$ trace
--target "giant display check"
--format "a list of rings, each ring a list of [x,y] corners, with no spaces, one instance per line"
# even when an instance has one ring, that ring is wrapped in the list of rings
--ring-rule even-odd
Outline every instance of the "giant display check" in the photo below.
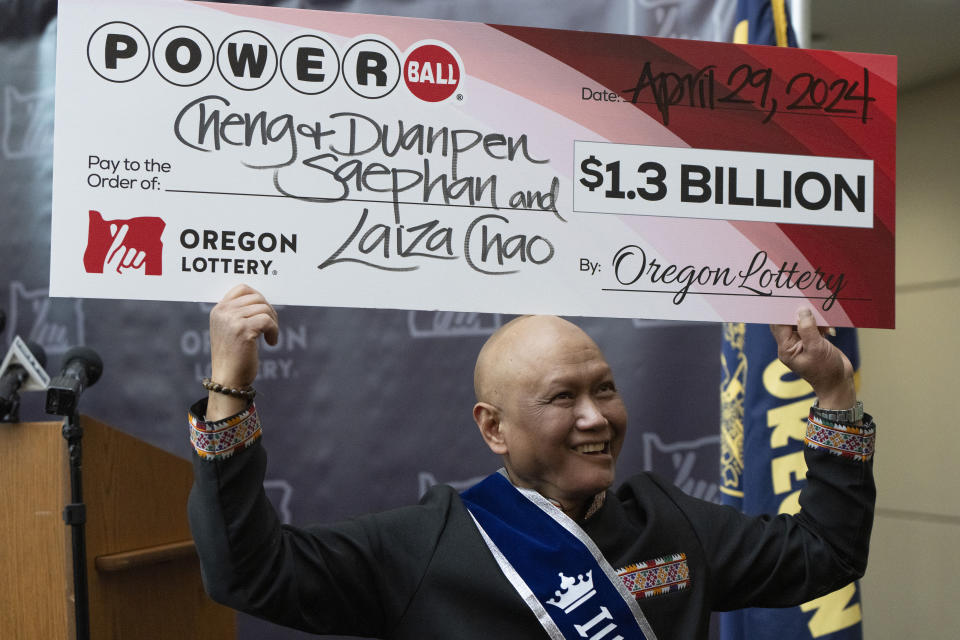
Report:
[[[894,227],[896,59],[889,56],[748,46],[482,24],[169,0],[72,0],[59,3],[50,294],[59,296],[216,301],[236,282],[247,282],[282,304],[763,322],[791,320],[800,304],[811,305],[823,321],[836,326],[892,327],[894,323]]]

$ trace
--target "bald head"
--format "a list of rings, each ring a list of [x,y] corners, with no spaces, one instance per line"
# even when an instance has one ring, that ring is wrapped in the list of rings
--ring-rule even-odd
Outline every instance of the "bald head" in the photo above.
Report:
[[[501,459],[513,485],[535,490],[558,505],[572,518],[583,517],[593,497],[613,484],[616,459],[621,449],[626,428],[627,413],[613,380],[613,373],[597,345],[576,325],[554,316],[522,316],[505,325],[488,340],[478,356],[474,377],[477,402],[473,408],[473,417],[487,446]]]
[[[478,402],[488,402],[496,405],[500,404],[506,391],[524,377],[536,374],[543,359],[555,353],[576,350],[595,351],[602,359],[602,354],[592,339],[576,325],[556,316],[526,315],[514,319],[501,327],[486,341],[477,358],[474,375],[475,396]]]

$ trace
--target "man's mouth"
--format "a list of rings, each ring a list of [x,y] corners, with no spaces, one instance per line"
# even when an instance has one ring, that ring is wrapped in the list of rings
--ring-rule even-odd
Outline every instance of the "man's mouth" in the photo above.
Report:
[[[609,452],[609,441],[603,442],[587,443],[575,446],[574,450],[579,453],[587,455],[605,454]]]

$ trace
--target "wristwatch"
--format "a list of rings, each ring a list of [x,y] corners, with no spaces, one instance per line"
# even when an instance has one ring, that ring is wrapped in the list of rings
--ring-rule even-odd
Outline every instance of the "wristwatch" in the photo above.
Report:
[[[812,407],[812,412],[815,417],[836,423],[853,424],[862,420],[864,415],[863,405],[862,401],[857,401],[852,408],[841,410],[823,409],[818,406],[819,401],[815,401]]]

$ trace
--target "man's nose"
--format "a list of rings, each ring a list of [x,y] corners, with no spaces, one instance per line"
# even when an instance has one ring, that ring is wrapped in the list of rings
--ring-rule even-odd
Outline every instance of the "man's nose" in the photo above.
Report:
[[[599,405],[593,397],[588,396],[581,399],[578,403],[576,421],[576,427],[580,429],[587,430],[604,427],[608,424],[608,420],[602,412]]]

